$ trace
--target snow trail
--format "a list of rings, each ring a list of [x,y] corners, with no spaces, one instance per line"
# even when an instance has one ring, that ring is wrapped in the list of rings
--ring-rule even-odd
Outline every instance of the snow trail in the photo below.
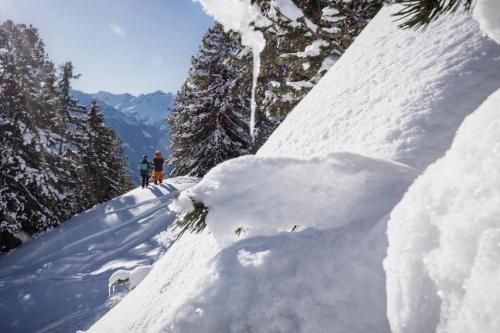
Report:
[[[195,184],[197,180],[190,178],[168,180],[163,185],[151,186],[147,189],[138,188],[122,196],[95,207],[77,216],[55,229],[47,232],[5,255],[0,255],[0,330],[7,332],[33,332],[74,331],[87,328],[124,297],[123,288],[117,288],[120,292],[108,299],[108,280],[112,273],[119,269],[133,270],[133,268],[152,264],[168,249],[174,240],[174,233],[166,230],[176,217],[167,207],[171,200],[177,196],[178,192]],[[144,275],[134,273],[133,285],[137,284]]]

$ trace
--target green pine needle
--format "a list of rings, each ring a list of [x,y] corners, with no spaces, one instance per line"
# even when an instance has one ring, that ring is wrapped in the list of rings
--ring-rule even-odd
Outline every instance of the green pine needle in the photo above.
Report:
[[[402,23],[398,26],[403,29],[409,29],[407,28],[417,29],[421,28],[425,29],[429,24],[443,14],[449,13],[450,14],[455,14],[458,9],[463,6],[466,12],[470,12],[473,8],[475,4],[475,0],[396,0],[396,3],[402,4],[405,7],[393,15],[397,17],[397,21],[402,21]]]

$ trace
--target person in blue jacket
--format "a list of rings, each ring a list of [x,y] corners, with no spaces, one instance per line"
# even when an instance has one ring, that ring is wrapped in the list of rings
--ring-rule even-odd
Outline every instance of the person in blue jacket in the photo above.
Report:
[[[140,168],[139,166],[141,176],[142,178],[142,188],[149,186],[150,170],[150,164],[147,159],[147,156],[145,155],[144,154],[142,162],[140,164]]]

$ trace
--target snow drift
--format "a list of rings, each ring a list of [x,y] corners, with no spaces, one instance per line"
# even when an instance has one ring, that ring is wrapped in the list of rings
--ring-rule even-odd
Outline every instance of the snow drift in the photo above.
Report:
[[[214,169],[191,191],[184,191],[185,197],[174,206],[189,207],[190,199],[200,200],[210,208],[206,218],[207,228],[212,235],[189,235],[189,242],[174,245],[165,256],[171,259],[162,262],[162,272],[154,270],[159,278],[146,287],[156,291],[160,288],[167,295],[176,295],[175,305],[158,304],[158,300],[144,301],[145,297],[156,297],[149,291],[133,292],[113,310],[119,320],[99,321],[91,331],[139,332],[217,332],[240,331],[263,332],[316,332],[325,327],[334,327],[343,332],[386,332],[389,326],[385,316],[384,277],[381,262],[385,255],[386,242],[384,237],[385,223],[391,209],[401,198],[416,175],[413,169],[401,165],[346,153],[336,153],[321,159],[266,158],[255,156],[242,157],[222,164]],[[180,282],[165,284],[167,277],[188,274],[188,288],[174,291]],[[325,231],[313,230],[297,233],[278,233],[290,229],[295,225],[325,229]],[[247,239],[239,242],[233,230],[245,227]],[[209,253],[201,242],[212,244]],[[152,310],[153,304],[164,310]],[[344,320],[356,316],[357,320]],[[269,237],[254,237],[262,234]],[[187,269],[183,265],[195,266]],[[181,261],[174,264],[171,260]]]
[[[202,202],[209,210],[206,220],[209,229],[220,244],[231,244],[243,235],[234,235],[236,230],[240,229],[245,237],[264,235],[268,236],[285,231],[290,231],[293,227],[325,229],[343,226],[353,221],[382,218],[396,204],[416,176],[416,172],[410,168],[400,165],[348,153],[335,153],[322,158],[304,159],[246,156],[226,162],[212,169],[199,184],[183,193],[175,206],[180,207],[189,207],[191,200]],[[191,209],[176,209],[180,213],[187,213]]]
[[[185,234],[155,266],[149,276],[119,304],[91,328],[91,332],[202,332],[241,331],[314,332],[320,331],[353,332],[390,332],[386,311],[386,280],[382,263],[386,253],[386,214],[398,200],[395,195],[389,204],[383,192],[371,198],[369,182],[362,186],[362,175],[375,178],[381,175],[379,165],[388,165],[389,174],[400,175],[401,170],[374,159],[382,159],[405,163],[421,171],[447,152],[461,122],[500,87],[500,47],[485,35],[471,16],[461,15],[441,17],[425,31],[402,31],[392,21],[391,13],[399,9],[389,7],[382,10],[330,71],[289,116],[257,154],[247,160],[255,170],[238,160],[219,166],[193,194],[212,208],[207,230],[199,235]],[[361,203],[345,212],[332,199],[330,207],[326,196],[340,197],[340,192]],[[329,184],[319,184],[320,173],[347,179],[360,164],[362,170],[349,183],[328,178]],[[256,233],[252,236],[236,242],[229,234],[242,225]],[[330,170],[312,161],[328,162],[342,156],[351,156]],[[296,223],[324,230],[310,228],[300,232],[279,232]],[[363,215],[372,200],[380,202],[382,208]],[[244,187],[240,190],[224,193],[231,183]],[[295,191],[304,191],[304,202],[297,203]],[[404,178],[398,185],[401,194],[410,180]],[[350,155],[329,155],[339,151],[351,151]],[[257,186],[263,186],[268,193],[259,192]],[[310,217],[302,211],[311,206]],[[303,187],[295,189],[292,179]],[[324,209],[322,220],[317,209]],[[250,179],[238,179],[237,175],[244,175]],[[189,201],[184,200],[184,207],[189,207]],[[288,212],[280,206],[291,208]]]
[[[500,122],[499,114],[500,90],[495,93],[473,114],[466,119],[446,156],[427,169],[411,188],[403,200],[392,212],[388,230],[390,247],[385,265],[387,276],[388,312],[393,332],[493,332],[500,332],[500,295],[497,288],[500,277]]]

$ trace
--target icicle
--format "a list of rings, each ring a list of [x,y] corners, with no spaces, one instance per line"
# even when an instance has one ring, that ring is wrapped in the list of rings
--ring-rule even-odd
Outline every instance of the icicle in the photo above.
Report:
[[[252,83],[251,102],[251,106],[250,129],[250,134],[254,142],[255,140],[255,118],[257,106],[256,100],[256,90],[258,78],[260,71],[261,60],[260,59],[260,53],[253,49],[253,78]]]
[[[254,29],[257,27],[265,27],[271,25],[271,21],[264,17],[259,7],[251,3],[251,0],[193,0],[200,2],[208,14],[214,17],[217,21],[223,25],[225,30],[233,30],[240,34],[242,44],[251,48],[253,52],[253,78],[252,83],[251,106],[250,133],[253,140],[255,140],[255,122],[257,106],[256,101],[256,89],[261,63],[260,54],[263,50],[266,44],[264,36],[262,32]]]

